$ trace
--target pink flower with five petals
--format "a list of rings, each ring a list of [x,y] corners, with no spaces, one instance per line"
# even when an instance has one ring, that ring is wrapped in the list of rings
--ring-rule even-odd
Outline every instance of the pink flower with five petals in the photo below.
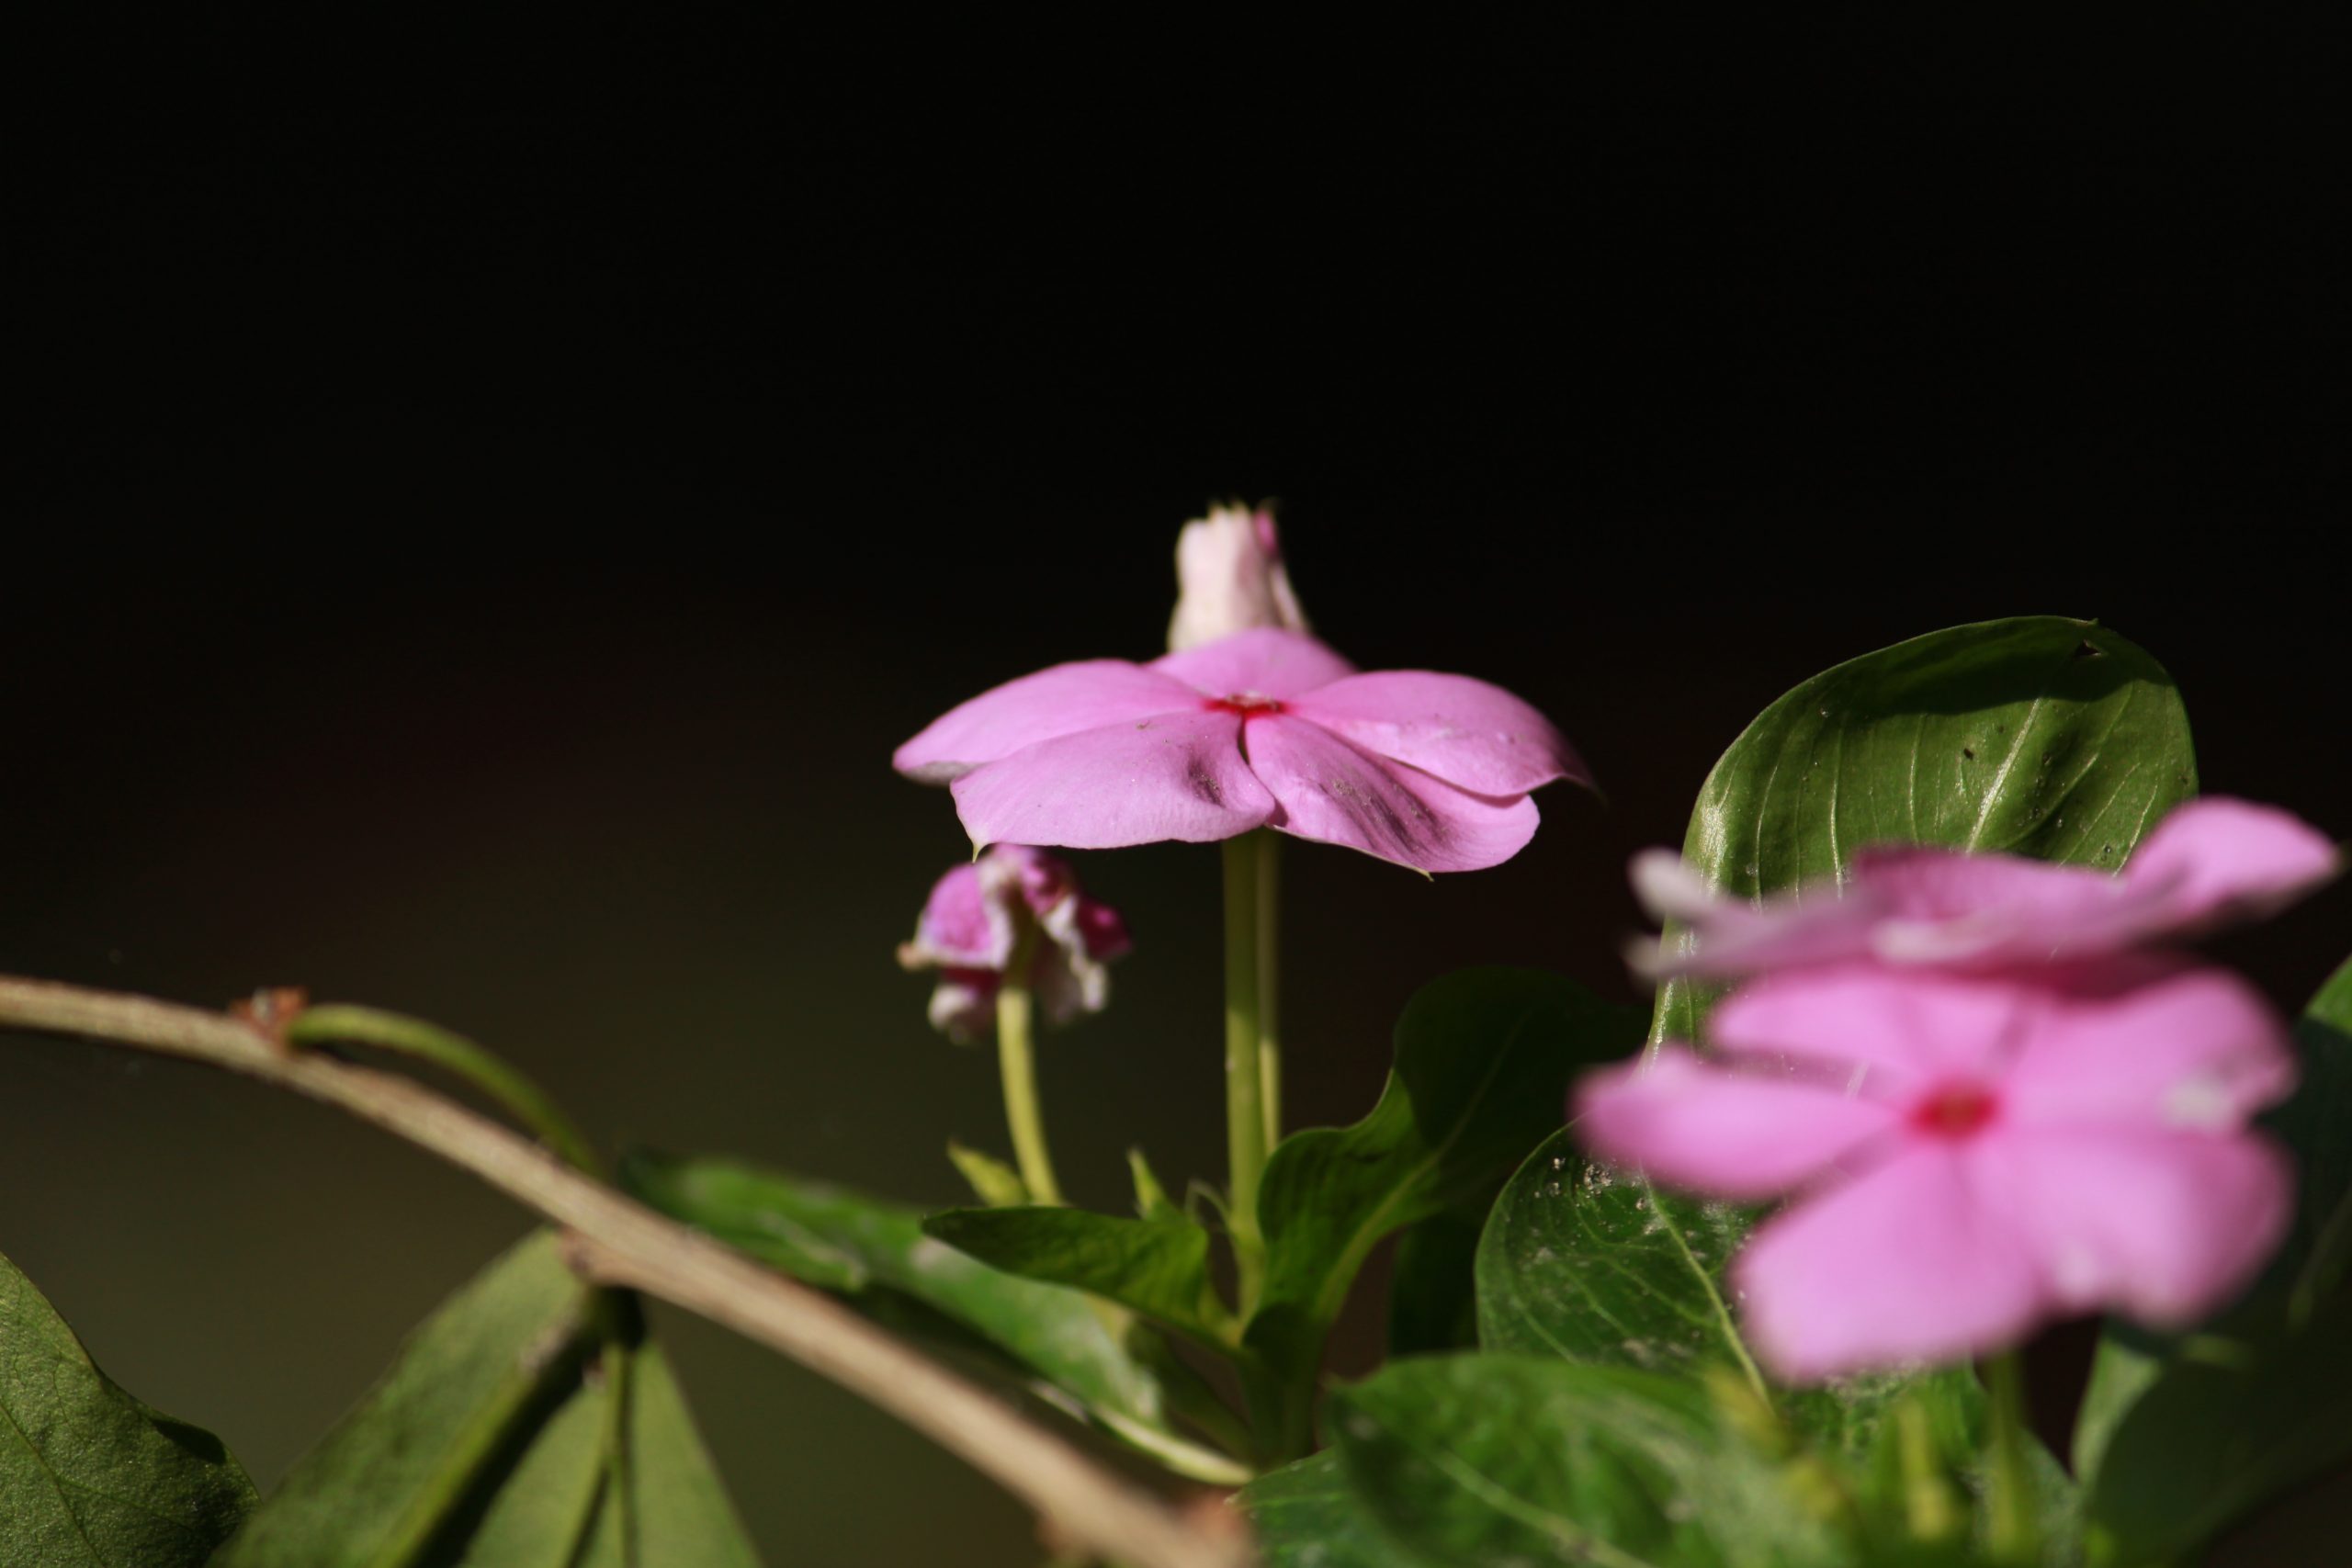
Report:
[[[1528,794],[1550,781],[1591,781],[1566,739],[1533,707],[1498,687],[1464,676],[1412,671],[1363,674],[1317,639],[1278,628],[1257,628],[1169,655],[1144,666],[1109,659],[1058,665],[998,687],[951,710],[898,750],[893,764],[910,778],[950,784],[962,822],[976,843],[1019,842],[1101,849],[1162,840],[1218,841],[1265,825],[1303,839],[1345,845],[1426,873],[1473,870],[1505,862],[1532,838],[1539,815]]]
[[[2296,1070],[2281,1021],[2234,976],[2170,959],[2132,955],[2080,965],[1969,973],[1843,963],[1786,972],[1755,982],[1718,1007],[1709,1022],[1715,1059],[1668,1044],[1649,1060],[1594,1074],[1578,1089],[1576,1128],[1591,1151],[1668,1184],[1737,1201],[1797,1193],[1792,1205],[1759,1227],[1731,1269],[1747,1336],[1764,1364],[1785,1380],[1807,1382],[1915,1359],[1943,1359],[2005,1348],[2052,1316],[2110,1307],[2162,1327],[2204,1317],[2245,1284],[2281,1235],[2291,1211],[2292,1178],[2285,1155],[2247,1122],[2291,1089]]]
[[[1645,851],[1632,865],[1635,892],[1655,917],[1684,921],[1695,941],[1679,951],[1663,953],[1645,942],[1631,956],[1645,973],[1727,976],[1863,957],[1894,964],[1976,968],[2069,959],[2193,935],[2224,923],[2273,912],[2335,875],[2341,867],[2336,849],[2323,834],[2285,811],[2240,800],[2214,796],[2179,806],[2140,845],[2120,874],[2018,857],[1920,846],[1880,846],[1858,852],[1843,886],[1813,885],[1758,905],[1713,894],[1698,873],[1670,850]]]

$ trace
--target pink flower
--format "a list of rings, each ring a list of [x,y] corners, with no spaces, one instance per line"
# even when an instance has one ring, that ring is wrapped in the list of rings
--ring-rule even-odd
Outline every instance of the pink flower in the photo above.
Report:
[[[956,866],[939,879],[921,913],[915,937],[898,950],[899,963],[909,970],[937,970],[939,976],[928,1010],[931,1022],[961,1043],[990,1028],[995,996],[1030,927],[1029,984],[1047,1021],[1059,1025],[1107,1005],[1107,961],[1125,954],[1131,945],[1122,919],[1114,909],[1081,894],[1067,863],[1026,846],[1001,844],[990,848],[973,863]]]
[[[2286,811],[2216,796],[2178,807],[2139,847],[2120,874],[2017,857],[1918,846],[1884,846],[1859,851],[1842,888],[1815,884],[1758,905],[1714,895],[1697,873],[1670,850],[1637,855],[1632,875],[1637,895],[1656,917],[1686,921],[1696,936],[1695,949],[1664,953],[1644,943],[1633,960],[1645,973],[1727,976],[1868,956],[1891,964],[1971,967],[2073,958],[2182,937],[2279,908],[2335,874],[2341,864],[2334,844]]]
[[[1270,626],[1303,633],[1309,629],[1283,564],[1274,518],[1265,508],[1249,512],[1236,505],[1213,507],[1207,517],[1187,523],[1181,532],[1176,555],[1180,596],[1169,630],[1169,649],[1179,651],[1249,629]]]
[[[1302,839],[1338,843],[1425,872],[1472,870],[1503,863],[1531,840],[1539,816],[1528,792],[1556,779],[1590,780],[1566,739],[1533,708],[1499,688],[1463,676],[1416,671],[1363,674],[1310,637],[1262,627],[1166,656],[1145,667],[1112,659],[1058,665],[998,687],[951,710],[898,750],[894,766],[922,782],[950,783],[961,819],[976,843],[1019,842],[1103,849],[1160,840],[1211,841],[1268,825]]]
[[[1577,1093],[1578,1133],[1597,1156],[1672,1185],[1737,1201],[1797,1192],[1796,1201],[1760,1226],[1732,1266],[1747,1336],[1767,1367],[1786,1380],[1806,1382],[1917,1359],[1944,1359],[2007,1347],[2052,1316],[2111,1307],[2155,1325],[2179,1326],[2211,1314],[2246,1282],[2278,1239],[2290,1214],[2292,1177],[2285,1156],[2247,1122],[2290,1091],[2296,1071],[2281,1022],[2245,984],[2220,970],[2137,955],[2073,966],[1979,974],[1840,964],[1766,977],[1733,996],[1710,1020],[1717,1060],[1669,1044],[1650,1060],[1590,1076]]]

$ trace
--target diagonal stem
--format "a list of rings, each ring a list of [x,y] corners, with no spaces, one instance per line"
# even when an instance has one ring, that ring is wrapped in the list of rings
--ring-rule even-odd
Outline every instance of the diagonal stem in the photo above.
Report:
[[[208,1010],[46,982],[0,976],[0,1026],[69,1034],[223,1067],[337,1107],[460,1167],[574,1234],[579,1260],[600,1283],[639,1290],[710,1318],[794,1359],[904,1421],[974,1466],[1097,1554],[1145,1568],[1248,1568],[1254,1556],[1237,1533],[1195,1520],[1123,1479],[992,1395],[822,1295],[574,1170],[530,1141],[407,1077],[328,1056],[290,1052],[255,1025]]]

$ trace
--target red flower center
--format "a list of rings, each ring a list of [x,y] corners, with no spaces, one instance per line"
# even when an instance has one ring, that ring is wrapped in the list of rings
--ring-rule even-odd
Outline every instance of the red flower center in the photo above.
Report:
[[[1204,705],[1207,711],[1237,715],[1245,720],[1281,714],[1284,705],[1278,700],[1254,693],[1236,693],[1221,698],[1208,698]]]
[[[1962,1138],[1978,1132],[1993,1119],[1998,1109],[1998,1100],[1991,1090],[1974,1084],[1953,1084],[1933,1090],[1910,1108],[1908,1122],[1917,1130],[1934,1136]]]

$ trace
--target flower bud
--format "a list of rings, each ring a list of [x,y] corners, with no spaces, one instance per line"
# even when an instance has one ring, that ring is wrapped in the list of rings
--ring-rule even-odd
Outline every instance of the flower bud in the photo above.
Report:
[[[1275,522],[1270,510],[1214,506],[1206,517],[1188,522],[1181,532],[1176,554],[1180,595],[1168,635],[1170,650],[1178,651],[1250,629],[1271,626],[1301,633],[1308,629],[1282,561]]]

